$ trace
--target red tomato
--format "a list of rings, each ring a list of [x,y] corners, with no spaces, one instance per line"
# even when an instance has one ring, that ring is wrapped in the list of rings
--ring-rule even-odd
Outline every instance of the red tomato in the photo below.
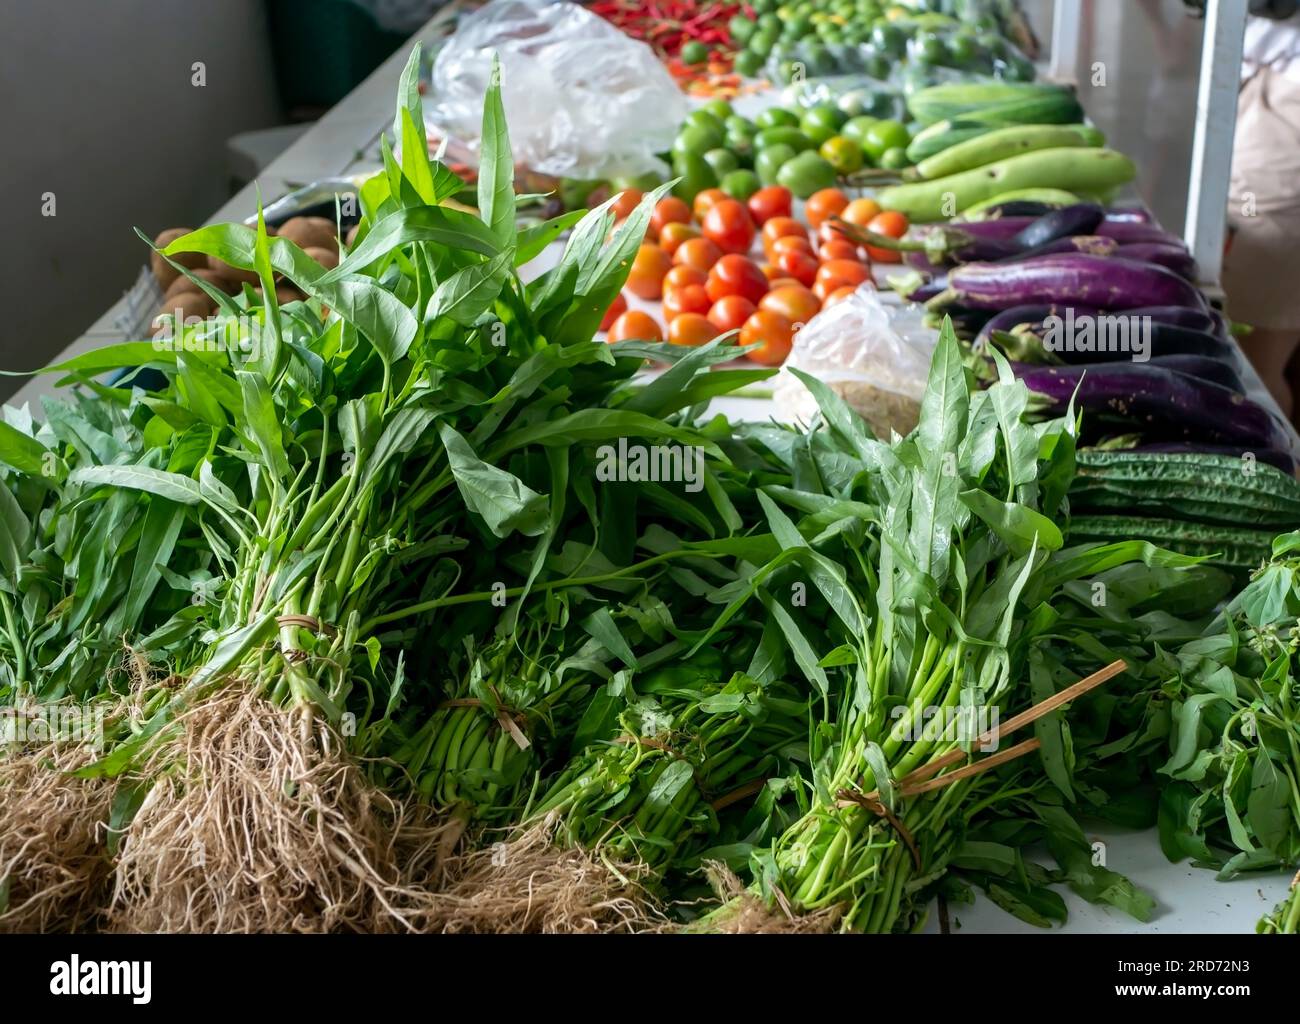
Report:
[[[653,299],[661,297],[663,278],[671,267],[672,259],[663,249],[653,243],[643,243],[639,248],[627,280],[627,289],[637,296],[646,299]]]
[[[738,254],[729,254],[721,257],[709,272],[706,288],[710,299],[715,302],[727,295],[740,295],[756,303],[768,290],[768,279],[754,262]]]
[[[813,193],[805,203],[804,214],[811,225],[815,228],[819,227],[827,218],[839,215],[849,204],[849,199],[842,191],[836,188],[826,188]]]
[[[692,206],[692,211],[694,219],[702,224],[706,213],[715,203],[731,198],[719,188],[709,188],[701,191],[695,196]]]
[[[857,247],[850,242],[838,239],[834,239],[822,243],[818,253],[819,258],[823,261],[845,259],[862,262],[860,253]]]
[[[702,223],[703,234],[727,253],[746,253],[751,249],[755,235],[755,227],[744,205],[735,199],[724,199],[718,201],[708,209]]]
[[[617,318],[608,330],[607,340],[611,343],[623,340],[634,339],[649,341],[663,341],[662,332],[657,322],[645,312],[638,310],[629,310]]]
[[[643,191],[631,188],[619,193],[611,208],[615,215],[616,220],[621,221],[632,213],[643,198]]]
[[[807,237],[807,232],[802,224],[788,216],[778,216],[770,219],[764,223],[761,232],[764,249],[770,253],[772,244],[779,237],[788,236]]]
[[[677,264],[670,269],[664,279],[663,286],[665,291],[690,285],[704,285],[707,280],[707,273],[692,266]]]
[[[774,261],[777,267],[783,271],[785,276],[793,277],[798,282],[806,287],[811,287],[818,276],[818,261],[809,254],[797,251],[785,251],[775,255]]]
[[[823,300],[832,292],[846,286],[856,286],[869,279],[871,273],[862,263],[849,260],[832,260],[823,264],[816,273],[813,289],[818,298]]]
[[[792,210],[792,194],[788,189],[778,185],[770,185],[760,189],[751,195],[747,202],[748,211],[756,224],[762,225],[774,217],[790,217]]]
[[[760,344],[759,348],[745,354],[748,358],[763,365],[773,366],[782,364],[792,348],[794,328],[790,320],[778,313],[758,309],[745,323],[740,333],[740,345],[745,346]]]
[[[778,288],[789,287],[794,287],[805,288],[807,287],[794,278],[787,276],[777,276],[769,281],[769,289],[774,290]]]
[[[671,223],[689,224],[692,218],[691,208],[682,200],[674,196],[667,196],[659,201],[656,205],[650,219],[650,228],[662,237],[663,229]]]
[[[707,238],[696,238],[687,240],[679,245],[672,257],[673,262],[692,267],[706,273],[720,257],[723,253],[714,242]]]
[[[668,341],[674,344],[688,346],[700,346],[711,340],[719,333],[706,317],[697,313],[685,312],[675,317],[669,324]]]
[[[625,297],[620,293],[614,300],[608,308],[600,325],[600,330],[604,331],[608,331],[613,322],[625,312],[627,311],[628,305]]]
[[[826,309],[846,299],[856,291],[856,286],[844,286],[833,291],[827,295],[823,303],[823,309]]]
[[[759,301],[759,309],[780,314],[796,326],[805,324],[820,311],[822,305],[818,298],[808,289],[800,285],[794,285],[772,290]]]
[[[847,242],[850,244],[855,244],[836,224],[828,221],[822,223],[817,232],[819,242],[823,244],[836,241]]]
[[[774,279],[781,276],[783,272],[769,262],[764,262],[759,264],[761,270],[770,282]]]
[[[719,334],[740,329],[757,308],[753,302],[743,296],[732,294],[723,297],[714,303],[707,316],[710,322]]]
[[[774,240],[769,251],[774,256],[786,251],[799,251],[811,256],[815,255],[812,244],[806,237],[792,235],[780,237]]]
[[[896,239],[904,235],[909,225],[907,218],[897,211],[886,211],[876,215],[867,225],[867,230]],[[902,253],[870,246],[866,249],[872,259],[882,263],[901,263]]]
[[[665,319],[670,323],[676,316],[686,313],[706,314],[712,303],[704,286],[696,284],[672,289],[666,292],[663,298],[662,306]]]
[[[671,255],[682,243],[691,239],[701,237],[698,229],[692,225],[678,222],[672,222],[665,225],[659,234],[658,245]]]

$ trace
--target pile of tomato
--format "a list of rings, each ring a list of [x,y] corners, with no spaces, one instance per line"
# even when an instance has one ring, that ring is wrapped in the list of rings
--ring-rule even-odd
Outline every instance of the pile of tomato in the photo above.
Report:
[[[634,260],[625,290],[640,299],[661,301],[668,342],[697,347],[726,332],[738,332],[735,340],[743,347],[755,346],[746,357],[765,366],[781,365],[789,354],[796,332],[822,309],[843,299],[864,283],[872,284],[871,263],[897,262],[898,253],[854,244],[835,226],[836,219],[894,238],[902,237],[908,226],[907,219],[897,212],[882,211],[871,198],[851,198],[836,187],[814,192],[802,207],[807,226],[794,217],[792,192],[780,185],[768,185],[742,202],[713,187],[699,192],[690,204],[677,197],[666,197],[656,205],[646,237]],[[655,318],[641,310],[631,309],[621,294],[609,308],[601,326],[610,342],[629,339],[663,341],[665,333]],[[632,189],[618,196],[614,212],[620,217],[631,211],[642,198]]]

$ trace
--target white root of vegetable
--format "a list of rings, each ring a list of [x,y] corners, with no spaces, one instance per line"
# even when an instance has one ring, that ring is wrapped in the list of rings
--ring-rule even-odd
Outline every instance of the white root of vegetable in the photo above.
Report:
[[[94,759],[93,750],[77,745],[50,743],[12,753],[0,752],[0,893],[8,894],[0,903],[0,933],[63,932],[82,930],[92,926],[106,903],[111,867],[104,841],[114,790],[112,780],[85,780],[67,774]]]
[[[151,752],[141,774],[154,786],[123,834],[108,921],[111,930],[133,932],[383,932],[427,930],[434,919],[444,857],[460,836],[461,826],[434,818],[431,811],[399,802],[369,783],[333,729],[305,710],[287,711],[232,683],[186,712],[171,735]]]
[[[440,931],[448,933],[580,933],[661,931],[666,924],[641,882],[650,871],[643,865],[607,862],[596,852],[555,846],[556,816],[552,816],[510,834],[508,841],[490,842],[452,860],[446,869],[450,880],[440,897]]]
[[[768,907],[756,892],[745,887],[741,879],[724,864],[717,862],[706,862],[705,867],[706,877],[722,905],[708,914],[699,923],[686,927],[686,931],[732,934],[824,934],[836,931],[841,915],[841,907],[835,906],[812,912],[800,912],[781,905]]]

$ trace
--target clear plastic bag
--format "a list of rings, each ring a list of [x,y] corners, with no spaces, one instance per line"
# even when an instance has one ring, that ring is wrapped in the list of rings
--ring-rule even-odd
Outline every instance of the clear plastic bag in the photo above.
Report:
[[[868,422],[876,436],[887,440],[893,431],[905,436],[916,426],[938,332],[924,325],[922,306],[898,306],[866,283],[845,299],[819,313],[795,335],[794,346],[774,387],[774,399],[783,417],[808,422],[817,411],[816,402],[805,386],[788,370],[792,367],[819,379],[839,395]]]
[[[502,65],[502,92],[515,160],[536,171],[557,177],[600,178],[655,172],[664,177],[669,169],[654,154],[669,149],[689,104],[651,49],[575,3],[535,0],[495,0],[464,17],[433,63],[431,101],[425,118],[434,134],[463,140],[476,150],[493,52],[499,53]]]

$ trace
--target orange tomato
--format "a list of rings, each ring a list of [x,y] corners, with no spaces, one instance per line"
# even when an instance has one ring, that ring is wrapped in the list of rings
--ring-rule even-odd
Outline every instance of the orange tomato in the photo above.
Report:
[[[702,222],[702,231],[705,237],[711,239],[724,253],[746,254],[752,246],[756,230],[745,206],[737,200],[727,198],[716,202],[707,210]]]
[[[693,200],[692,211],[694,219],[702,224],[706,213],[714,205],[720,201],[730,199],[728,195],[719,188],[710,188],[699,191]]]
[[[626,299],[621,292],[615,298],[607,310],[601,322],[599,330],[608,331],[615,320],[627,311],[628,305]]]
[[[711,301],[704,286],[694,284],[668,290],[663,297],[662,308],[665,319],[670,323],[675,317],[687,313],[705,314],[711,306]]]
[[[826,297],[823,303],[823,309],[827,309],[836,304],[846,299],[856,291],[856,286],[844,286],[829,293]]]
[[[792,193],[781,185],[771,185],[759,189],[748,198],[747,207],[756,224],[761,225],[775,217],[790,217],[792,210]]]
[[[822,304],[810,290],[800,285],[782,287],[771,291],[760,300],[758,309],[780,314],[797,326],[805,324],[820,311]]]
[[[856,286],[869,279],[871,272],[860,262],[848,260],[832,260],[825,263],[817,270],[813,287],[814,294],[823,301],[832,292],[846,286]]]
[[[817,232],[818,239],[820,244],[835,241],[847,242],[855,245],[852,241],[835,222],[827,221],[822,223]]]
[[[662,237],[664,228],[671,223],[689,224],[692,218],[691,207],[679,198],[674,196],[667,196],[659,201],[656,205],[650,219],[650,228]]]
[[[709,272],[706,288],[711,301],[715,302],[727,295],[741,295],[753,302],[757,302],[769,290],[766,277],[754,262],[739,254],[728,254],[721,257]]]
[[[862,262],[860,253],[857,247],[850,242],[838,239],[823,242],[818,252],[819,258],[823,261],[846,259]]]
[[[675,317],[670,323],[668,331],[668,341],[674,344],[688,346],[700,346],[711,340],[719,333],[706,317],[698,313],[685,312]]]
[[[678,264],[672,267],[665,276],[663,286],[665,291],[693,284],[698,285],[704,285],[707,280],[707,273],[694,267],[682,264]]]
[[[771,366],[780,365],[788,355],[793,345],[794,326],[789,319],[780,314],[760,309],[750,316],[741,329],[740,344],[746,346],[758,344],[758,348],[745,354],[748,358],[763,365]]]
[[[770,256],[772,245],[778,237],[793,236],[807,238],[807,232],[802,224],[790,217],[784,216],[778,216],[770,219],[763,224],[761,234],[764,248]]]
[[[784,272],[784,276],[792,277],[806,287],[811,287],[818,276],[818,262],[814,257],[804,252],[789,250],[775,254],[774,263]]]
[[[812,244],[807,237],[790,235],[780,237],[774,240],[771,246],[770,252],[774,256],[786,251],[799,251],[810,255],[815,255]]]
[[[691,239],[701,237],[698,229],[690,224],[678,222],[670,222],[659,232],[658,245],[672,256],[682,243]]]
[[[721,256],[722,252],[714,242],[707,238],[702,237],[687,240],[679,245],[672,257],[672,262],[692,267],[706,273]]]
[[[740,329],[757,308],[753,302],[741,295],[734,294],[725,296],[715,302],[706,317],[719,334]]]
[[[672,264],[672,258],[660,247],[652,243],[643,243],[639,248],[627,280],[627,289],[637,296],[646,299],[654,299],[660,297],[665,276]]]
[[[908,219],[901,213],[896,211],[886,211],[876,215],[866,226],[869,231],[892,238],[901,238],[906,232],[909,225]],[[884,263],[901,263],[902,253],[871,246],[867,246],[867,251],[873,260]]]
[[[840,216],[843,220],[860,227],[866,227],[881,211],[879,206],[874,200],[867,198],[860,198],[852,200],[841,212]]]
[[[774,290],[778,288],[789,287],[796,287],[805,288],[807,287],[793,277],[785,276],[779,276],[769,281],[769,289]]]
[[[827,218],[838,215],[849,205],[849,199],[842,191],[836,188],[826,188],[813,193],[805,203],[804,214],[811,225],[815,228],[819,227]]]
[[[617,221],[621,221],[632,213],[641,201],[644,195],[642,191],[634,188],[629,188],[619,193],[611,207]]]
[[[650,341],[663,341],[662,332],[657,322],[645,312],[638,310],[629,310],[617,318],[608,330],[607,339],[609,343],[630,339]]]
[[[781,277],[783,272],[769,262],[764,262],[759,264],[761,270],[770,282],[776,278]]]

